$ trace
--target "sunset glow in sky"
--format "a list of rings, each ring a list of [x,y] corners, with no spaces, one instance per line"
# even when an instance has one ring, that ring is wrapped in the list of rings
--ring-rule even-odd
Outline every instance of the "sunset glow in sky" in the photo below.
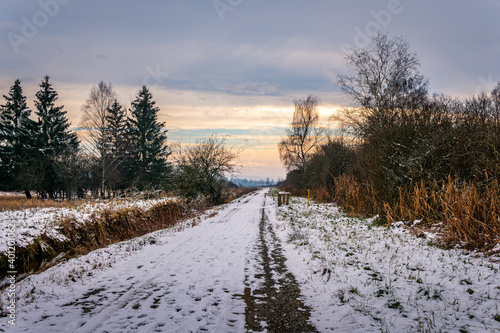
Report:
[[[43,76],[49,74],[75,128],[81,120],[80,107],[85,101],[91,88],[101,80],[114,86],[121,104],[128,107],[142,84],[149,86],[160,109],[160,118],[169,130],[169,143],[190,144],[198,137],[215,133],[228,135],[228,144],[244,148],[239,160],[242,165],[241,178],[284,177],[285,173],[279,160],[277,142],[292,118],[294,100],[312,93],[320,97],[321,121],[327,125],[329,116],[339,108],[350,105],[335,83],[337,74],[345,73],[343,51],[350,47],[362,47],[377,30],[388,31],[390,35],[406,37],[421,63],[421,72],[430,79],[431,91],[459,96],[469,96],[480,91],[490,91],[500,78],[500,3],[496,0],[470,1],[397,0],[331,1],[197,0],[143,1],[121,0],[98,1],[70,0],[45,0],[35,1],[1,0],[0,5],[0,94],[5,94],[16,78],[21,79],[24,90],[31,104]]]

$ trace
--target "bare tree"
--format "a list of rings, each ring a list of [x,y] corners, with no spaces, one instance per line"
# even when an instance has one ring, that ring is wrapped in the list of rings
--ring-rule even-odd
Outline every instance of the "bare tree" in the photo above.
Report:
[[[106,182],[108,175],[110,161],[109,158],[110,143],[111,139],[109,135],[107,119],[109,115],[109,111],[116,99],[116,95],[112,88],[111,84],[105,84],[102,80],[98,85],[93,87],[90,92],[88,99],[83,105],[81,109],[83,114],[81,124],[87,131],[87,136],[88,144],[85,146],[96,159],[100,173],[100,196],[104,198],[106,190]]]
[[[492,100],[494,105],[495,115],[496,116],[495,120],[498,122],[499,122],[500,114],[500,81],[499,81],[494,89],[492,90],[491,95]]]
[[[422,104],[427,95],[428,82],[418,71],[420,65],[416,54],[410,52],[408,43],[403,37],[388,38],[387,34],[383,34],[379,32],[366,48],[353,48],[344,56],[351,75],[338,75],[338,83],[345,94],[350,98],[354,105],[355,109],[346,109],[343,120],[360,135],[364,136],[371,125],[384,122],[387,117],[391,117],[395,110],[407,110],[413,106]]]
[[[319,126],[319,115],[318,110],[319,98],[310,94],[305,100],[300,99],[295,101],[295,110],[293,116],[293,120],[290,127],[286,131],[286,135],[279,144],[279,152],[281,160],[289,171],[294,170],[298,170],[302,173],[304,172],[308,161],[314,150],[324,138],[324,129]]]
[[[200,194],[204,195],[208,199],[214,204],[220,204],[223,200],[223,195],[222,191],[225,186],[226,180],[226,176],[235,173],[238,168],[237,159],[242,149],[226,148],[226,138],[215,135],[198,139],[195,145],[189,146],[183,149],[177,160],[177,176],[178,188],[184,196],[193,198]]]

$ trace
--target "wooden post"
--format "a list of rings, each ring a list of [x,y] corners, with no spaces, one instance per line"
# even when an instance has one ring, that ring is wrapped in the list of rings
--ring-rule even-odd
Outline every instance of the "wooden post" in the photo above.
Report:
[[[291,195],[287,192],[279,192],[278,195],[278,207],[280,207],[282,205],[289,205],[289,195]]]
[[[309,207],[310,199],[310,191],[308,188],[308,205]]]

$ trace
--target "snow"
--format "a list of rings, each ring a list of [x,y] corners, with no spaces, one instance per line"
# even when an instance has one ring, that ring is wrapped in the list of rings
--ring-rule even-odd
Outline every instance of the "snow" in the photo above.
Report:
[[[428,244],[428,240],[412,236],[401,223],[392,228],[372,227],[370,220],[347,218],[333,205],[307,205],[307,200],[292,198],[289,206],[276,207],[276,202],[262,190],[168,229],[109,246],[59,264],[40,274],[31,276],[17,284],[17,326],[11,327],[2,317],[0,329],[10,332],[238,332],[245,331],[245,303],[240,296],[248,283],[261,283],[252,279],[257,261],[255,246],[258,242],[259,226],[264,211],[278,236],[287,259],[287,266],[300,284],[305,305],[311,308],[311,321],[320,332],[413,332],[417,331],[468,332],[499,332],[500,292],[499,264],[456,250],[443,250]]]
[[[334,205],[312,205],[308,208],[307,201],[295,198],[290,207],[278,208],[278,217],[273,221],[286,250],[290,269],[302,284],[302,291],[306,298],[306,304],[313,309],[313,322],[321,332],[333,331],[348,332],[500,332],[500,280],[499,265],[485,258],[477,257],[462,251],[454,250],[443,250],[429,244],[428,239],[416,238],[405,229],[403,223],[396,223],[391,228],[373,227],[371,220],[345,217]]]
[[[40,274],[31,276],[18,284],[18,322],[13,332],[53,331],[58,332],[125,332],[137,330],[143,331],[186,332],[206,329],[213,332],[238,332],[244,330],[244,301],[232,296],[244,293],[245,257],[255,241],[261,216],[262,194],[248,197],[218,210],[207,212],[203,217],[190,220],[174,229],[159,231],[130,241],[119,243],[58,265]]]
[[[160,202],[174,199],[170,198],[163,198],[161,199],[151,199],[147,200],[127,199],[100,201],[83,204],[75,208],[56,207],[38,209],[33,208],[22,210],[11,210],[0,212],[0,228],[5,231],[9,225],[16,225],[16,239],[17,247],[25,247],[32,243],[36,238],[44,234],[53,239],[63,241],[67,238],[59,232],[60,223],[66,219],[70,218],[74,219],[77,223],[85,223],[89,221],[92,214],[99,214],[105,210],[112,211],[116,211],[125,208],[137,208],[145,210]],[[0,253],[7,253],[7,233],[0,233]]]
[[[23,196],[26,194],[19,192],[10,192],[0,191],[0,196]]]

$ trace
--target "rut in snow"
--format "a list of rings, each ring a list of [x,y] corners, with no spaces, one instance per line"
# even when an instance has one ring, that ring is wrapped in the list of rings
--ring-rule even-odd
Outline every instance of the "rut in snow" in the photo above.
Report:
[[[255,248],[254,257],[246,269],[245,290],[243,295],[236,295],[237,298],[243,299],[246,305],[245,316],[245,328],[249,331],[288,332],[317,332],[316,328],[310,323],[310,308],[305,305],[301,299],[300,288],[294,276],[287,270],[283,253],[278,239],[269,221],[264,209],[262,207],[262,216],[259,226],[259,234]]]

